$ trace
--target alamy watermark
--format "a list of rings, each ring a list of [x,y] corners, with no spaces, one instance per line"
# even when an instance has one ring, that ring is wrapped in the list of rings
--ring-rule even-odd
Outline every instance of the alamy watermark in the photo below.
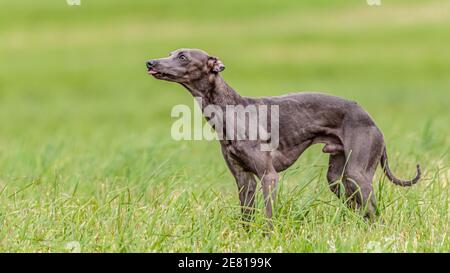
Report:
[[[370,6],[381,6],[381,0],[366,0],[367,4]],[[67,4],[70,6],[80,6],[81,4],[81,0],[66,0]]]
[[[217,140],[240,141],[256,141],[260,146],[260,151],[271,151],[279,147],[279,105],[250,105],[246,106],[240,105],[231,105],[221,106],[212,104],[203,105],[203,99],[197,96],[194,100],[193,114],[190,107],[186,105],[175,105],[172,109],[171,116],[176,119],[171,128],[171,135],[174,140]],[[208,123],[203,125],[202,111]]]
[[[67,5],[72,6],[80,6],[81,4],[81,0],[66,0]]]
[[[366,0],[368,5],[371,6],[381,6],[382,2],[381,4],[381,0]]]

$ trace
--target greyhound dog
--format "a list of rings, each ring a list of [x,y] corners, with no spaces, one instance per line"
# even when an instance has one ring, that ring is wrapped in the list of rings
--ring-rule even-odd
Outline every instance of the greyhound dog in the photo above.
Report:
[[[261,180],[264,199],[266,216],[271,224],[272,205],[276,197],[276,190],[279,177],[278,173],[290,167],[309,146],[318,143],[325,144],[322,152],[330,154],[327,178],[331,191],[346,202],[350,207],[362,210],[365,217],[370,219],[377,215],[376,199],[373,193],[372,181],[379,161],[385,174],[395,185],[410,186],[418,182],[421,176],[420,166],[418,164],[416,177],[411,180],[401,180],[395,177],[390,170],[383,136],[368,113],[355,102],[326,94],[303,92],[281,96],[254,98],[241,96],[223,80],[220,74],[225,68],[224,64],[216,57],[211,56],[199,49],[180,49],[171,53],[169,57],[146,61],[147,73],[158,79],[178,83],[185,87],[194,97],[200,97],[205,104],[199,106],[204,110],[207,105],[217,105],[224,108],[228,105],[262,105],[279,107],[278,121],[279,143],[276,149],[265,151],[258,148],[263,140],[259,139],[255,140],[220,140],[223,156],[237,183],[243,219],[248,222],[253,216],[256,185],[255,175]],[[219,130],[228,130],[224,127]]]

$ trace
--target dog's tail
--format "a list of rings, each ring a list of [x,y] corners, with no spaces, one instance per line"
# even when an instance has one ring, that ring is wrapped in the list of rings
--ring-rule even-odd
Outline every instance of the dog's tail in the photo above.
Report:
[[[386,151],[386,147],[384,147],[380,162],[384,172],[390,181],[397,185],[405,187],[407,186],[411,186],[415,184],[420,180],[421,176],[421,169],[419,164],[417,164],[417,173],[415,178],[411,180],[401,180],[395,177],[392,173],[389,167],[388,163],[388,159]]]

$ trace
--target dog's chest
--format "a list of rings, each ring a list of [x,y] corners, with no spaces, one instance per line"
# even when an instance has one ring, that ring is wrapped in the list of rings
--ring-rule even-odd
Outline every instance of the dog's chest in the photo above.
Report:
[[[223,145],[225,151],[232,159],[236,161],[243,167],[248,171],[256,172],[257,167],[266,159],[269,153],[267,152],[261,151],[260,147],[260,143],[257,141],[230,141]]]

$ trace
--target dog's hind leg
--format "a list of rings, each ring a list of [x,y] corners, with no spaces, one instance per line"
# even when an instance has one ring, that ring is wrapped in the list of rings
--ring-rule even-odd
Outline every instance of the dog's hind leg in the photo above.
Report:
[[[376,199],[373,191],[372,182],[372,178],[374,177],[356,170],[349,169],[351,170],[346,171],[344,176],[347,201],[349,206],[353,208],[362,210],[365,218],[369,219],[373,219],[376,215],[377,211],[376,203]]]
[[[371,218],[373,213],[376,209],[376,201],[372,191],[371,180],[357,173],[345,171],[347,162],[344,154],[336,154],[334,155],[330,155],[327,177],[331,191],[344,201],[345,201],[348,206],[353,209],[362,207],[362,204],[367,204],[367,200],[370,200],[369,207],[365,216]],[[344,172],[345,172],[347,177],[343,178]]]
[[[331,154],[329,160],[329,164],[327,174],[327,179],[329,184],[330,190],[334,193],[340,198],[341,198],[341,187],[340,183],[344,172],[345,162],[345,154],[343,153],[339,153],[337,154]]]
[[[352,134],[346,138],[346,142],[344,144],[346,156],[346,163],[344,171],[344,185],[346,190],[346,194],[348,199],[356,201],[356,207],[363,210],[365,218],[374,218],[378,212],[376,205],[376,198],[373,191],[372,182],[376,168],[380,160],[383,147],[383,137],[377,128],[373,127],[367,128],[353,129]]]

